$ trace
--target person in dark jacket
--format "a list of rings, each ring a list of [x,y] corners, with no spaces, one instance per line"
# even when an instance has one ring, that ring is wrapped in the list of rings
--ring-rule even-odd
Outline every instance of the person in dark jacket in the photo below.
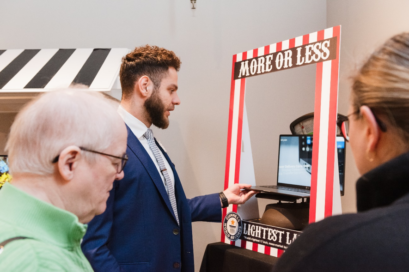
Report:
[[[243,189],[252,187],[245,184],[234,184],[221,193],[200,196],[189,199],[186,196],[175,166],[161,144],[154,139],[152,125],[165,130],[169,125],[169,115],[181,103],[178,93],[178,73],[181,62],[174,52],[157,46],[147,46],[137,47],[123,58],[120,73],[122,92],[122,99],[118,111],[128,128],[128,145],[127,152],[129,159],[124,171],[126,177],[114,183],[107,202],[107,208],[105,212],[90,222],[81,246],[85,255],[96,272],[119,272],[134,271],[165,272],[169,271],[194,272],[192,221],[220,222],[222,218],[222,209],[230,204],[243,204],[256,192]]]
[[[275,267],[275,271],[372,271],[409,271],[409,125],[409,32],[391,37],[384,45],[372,54],[353,79],[353,83],[348,117],[349,123],[344,136],[350,143],[357,167],[361,175],[356,184],[358,213],[330,217],[307,227],[302,235],[286,250]]]

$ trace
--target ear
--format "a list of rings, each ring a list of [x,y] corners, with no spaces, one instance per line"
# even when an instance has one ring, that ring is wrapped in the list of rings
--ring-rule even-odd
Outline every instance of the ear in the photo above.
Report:
[[[147,98],[149,97],[152,91],[153,84],[149,77],[145,75],[141,77],[140,77],[138,81],[135,83],[134,88],[134,92],[135,92],[140,96]]]
[[[368,106],[361,106],[360,111],[360,112],[362,116],[362,121],[364,122],[365,128],[365,136],[367,140],[367,152],[375,152],[375,151],[380,139],[380,129],[377,123],[374,115],[371,110]]]
[[[69,146],[62,151],[59,156],[58,165],[58,169],[61,176],[64,180],[68,181],[72,180],[74,176],[74,172],[77,168],[80,160],[82,156],[81,154],[81,150],[76,146]]]

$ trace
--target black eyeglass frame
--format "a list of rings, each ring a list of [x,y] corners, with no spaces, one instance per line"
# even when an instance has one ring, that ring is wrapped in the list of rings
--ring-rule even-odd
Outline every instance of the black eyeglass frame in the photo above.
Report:
[[[107,156],[119,159],[121,159],[121,166],[120,171],[117,172],[118,174],[122,172],[128,160],[128,157],[126,153],[121,157],[105,153],[89,149],[83,147],[79,147],[81,150],[93,153]],[[52,161],[53,164],[58,162],[59,158],[60,155],[57,155]]]
[[[360,114],[360,110],[358,110],[346,116],[340,115],[340,114],[338,115],[337,124],[340,129],[342,137],[343,136],[345,140],[345,141],[349,142],[349,136],[344,134],[342,127],[342,126],[344,122],[348,122],[349,124],[349,117],[358,114]],[[387,131],[387,127],[386,126],[372,111],[372,113],[381,131],[385,132]]]

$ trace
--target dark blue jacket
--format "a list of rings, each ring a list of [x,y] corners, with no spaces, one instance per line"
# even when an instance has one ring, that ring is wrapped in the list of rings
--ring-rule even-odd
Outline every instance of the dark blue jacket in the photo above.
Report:
[[[187,199],[174,165],[158,143],[157,144],[168,161],[173,171],[175,179],[175,192],[180,222],[180,227],[177,223],[161,177],[147,152],[128,127],[128,145],[127,152],[129,159],[124,171],[125,177],[119,181],[115,181],[107,203],[107,208],[104,213],[94,218],[90,223],[82,244],[83,251],[95,271],[150,271],[154,272],[167,271],[194,271],[192,231],[191,221],[200,221],[221,222],[221,206],[218,194],[202,196],[191,199]]]

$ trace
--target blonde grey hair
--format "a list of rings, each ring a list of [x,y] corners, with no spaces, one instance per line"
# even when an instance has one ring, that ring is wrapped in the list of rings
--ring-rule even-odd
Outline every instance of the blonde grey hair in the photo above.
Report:
[[[361,106],[366,105],[376,114],[384,117],[390,125],[397,129],[402,139],[407,143],[409,140],[409,46],[409,33],[404,33],[393,36],[388,40],[377,50],[372,54],[353,78],[352,93],[352,104],[356,112]]]
[[[63,149],[71,145],[79,146],[98,151],[102,151],[108,148],[118,135],[118,130],[123,128],[124,124],[116,110],[119,105],[98,93],[81,90],[61,90],[44,93],[24,107],[17,116],[12,126],[6,146],[9,156],[9,165],[11,174],[22,173],[29,173],[43,175],[54,173],[52,161]],[[84,151],[84,155],[88,161],[93,161],[95,155]]]

